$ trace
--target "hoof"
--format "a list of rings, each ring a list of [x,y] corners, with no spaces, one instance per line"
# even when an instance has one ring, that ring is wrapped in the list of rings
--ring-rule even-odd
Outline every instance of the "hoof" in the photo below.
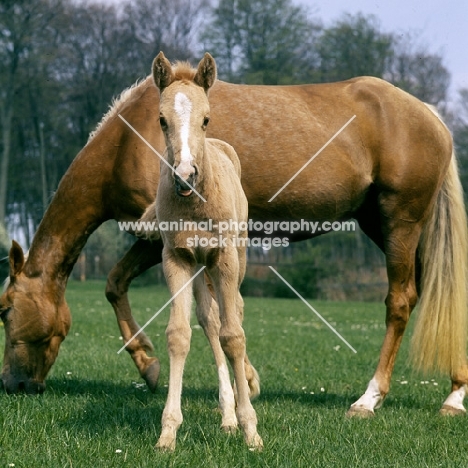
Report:
[[[153,393],[156,391],[160,372],[160,364],[158,360],[156,359],[147,369],[144,375],[142,376],[151,392]]]
[[[172,438],[163,438],[161,437],[158,441],[154,449],[160,452],[174,452],[176,445],[176,440]]]
[[[175,450],[175,442],[167,444],[166,444],[163,442],[158,441],[158,443],[154,446],[154,450],[156,450],[159,452],[171,453],[172,452]]]
[[[349,410],[347,411],[346,416],[346,417],[351,418],[358,418],[365,419],[370,418],[375,416],[375,415],[374,411],[368,409],[361,406],[351,406]]]
[[[222,425],[221,428],[222,429],[224,433],[232,435],[236,433],[238,428],[237,425],[225,425],[227,426]]]
[[[263,447],[264,447],[262,438],[257,434],[256,434],[248,440],[246,441],[249,449],[251,451],[259,452],[263,451]]]
[[[445,416],[458,416],[467,414],[465,409],[457,408],[451,406],[445,405],[443,405],[439,412],[440,415]]]

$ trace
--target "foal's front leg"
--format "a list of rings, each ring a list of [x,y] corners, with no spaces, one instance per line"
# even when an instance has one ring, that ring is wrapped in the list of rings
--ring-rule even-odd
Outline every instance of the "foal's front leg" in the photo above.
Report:
[[[185,361],[189,351],[191,335],[190,317],[192,294],[192,285],[188,284],[185,288],[172,302],[169,324],[166,330],[167,344],[170,362],[170,370],[168,395],[162,418],[162,431],[155,448],[174,451],[176,444],[176,433],[183,420],[181,407],[182,380]],[[165,248],[163,252],[163,265],[167,283],[172,296],[187,284],[193,273],[193,267],[179,258],[170,250]]]

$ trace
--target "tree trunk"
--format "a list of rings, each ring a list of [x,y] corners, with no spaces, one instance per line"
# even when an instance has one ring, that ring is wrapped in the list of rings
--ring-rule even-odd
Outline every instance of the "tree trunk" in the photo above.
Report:
[[[40,155],[40,164],[42,187],[42,197],[43,211],[45,214],[48,204],[48,200],[47,179],[45,159],[45,151],[44,132],[43,125],[41,122],[39,125]]]
[[[3,150],[1,155],[0,168],[0,224],[4,227],[6,227],[7,198],[8,172],[11,148],[11,128],[13,112],[11,103],[6,105],[1,115],[2,135],[2,140]]]

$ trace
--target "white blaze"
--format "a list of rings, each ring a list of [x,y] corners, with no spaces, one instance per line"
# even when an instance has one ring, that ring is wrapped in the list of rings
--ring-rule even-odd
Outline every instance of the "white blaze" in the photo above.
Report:
[[[178,92],[175,97],[174,108],[179,118],[181,123],[180,136],[182,145],[181,150],[181,162],[179,168],[177,168],[177,172],[184,178],[188,176],[193,170],[191,163],[193,159],[190,151],[189,142],[189,138],[190,120],[192,108],[192,103],[186,95],[180,92]]]

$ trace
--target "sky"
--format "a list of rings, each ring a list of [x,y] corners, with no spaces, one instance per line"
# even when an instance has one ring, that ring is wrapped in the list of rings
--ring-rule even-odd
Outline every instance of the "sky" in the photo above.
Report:
[[[468,0],[356,0],[352,1],[336,0],[329,0],[320,2],[315,0],[294,0],[294,4],[301,4],[307,7],[314,17],[322,20],[327,27],[345,13],[355,14],[360,12],[366,15],[371,14],[376,16],[380,23],[382,32],[413,32],[422,44],[426,44],[430,52],[442,54],[444,64],[451,74],[451,83],[450,96],[451,100],[456,100],[457,90],[461,88],[468,88]]]
[[[400,32],[405,33],[412,32],[422,45],[427,45],[429,52],[442,54],[444,64],[451,74],[450,100],[456,101],[459,88],[468,88],[468,0],[325,0],[292,0],[294,4],[300,4],[306,6],[311,14],[311,18],[321,19],[327,27],[346,13],[355,14],[360,12],[366,15],[375,15],[379,21],[383,32],[396,33]],[[99,0],[105,3],[118,3],[119,0]],[[217,0],[211,0],[212,5]]]

